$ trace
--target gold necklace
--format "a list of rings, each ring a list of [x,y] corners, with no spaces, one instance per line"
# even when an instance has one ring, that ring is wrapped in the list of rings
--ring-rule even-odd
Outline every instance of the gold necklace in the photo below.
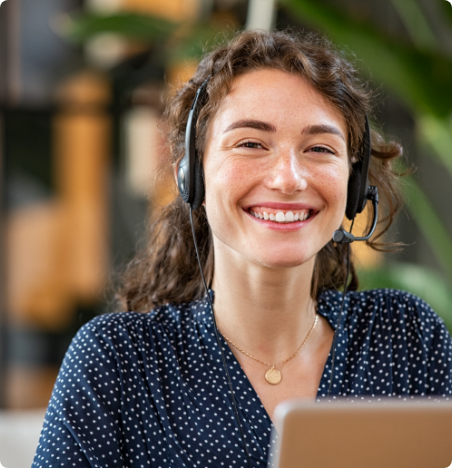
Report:
[[[268,383],[272,385],[276,385],[280,383],[282,379],[282,375],[280,371],[274,368],[277,366],[281,366],[296,356],[301,350],[307,341],[309,337],[313,331],[317,323],[318,319],[318,315],[316,314],[314,322],[309,332],[304,340],[300,346],[295,352],[295,353],[285,360],[273,365],[262,361],[256,358],[243,350],[239,347],[223,334],[222,334],[226,341],[232,345],[238,350],[242,353],[256,361],[269,367],[270,367],[265,374],[265,378]]]

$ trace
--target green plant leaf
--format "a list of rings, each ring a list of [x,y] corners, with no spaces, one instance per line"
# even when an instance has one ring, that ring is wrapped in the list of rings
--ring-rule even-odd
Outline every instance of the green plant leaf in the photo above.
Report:
[[[388,288],[403,290],[414,294],[427,302],[444,321],[450,333],[452,334],[452,288],[450,283],[435,271],[415,264],[399,263],[388,263],[381,267],[370,270],[359,270],[360,286],[361,289]]]
[[[436,45],[436,39],[425,17],[416,0],[390,0],[397,11],[407,30],[413,42],[418,49],[434,49]]]
[[[340,10],[312,0],[283,0],[282,4],[301,20],[324,31],[327,35],[337,43],[351,50],[360,58],[376,80],[384,83],[394,90],[403,100],[408,107],[416,114],[429,113],[441,118],[448,116],[452,108],[452,100],[443,98],[450,95],[450,84],[452,80],[452,60],[438,53],[424,50],[420,51],[413,47],[403,43],[398,39],[385,35],[371,24],[355,21]]]
[[[180,34],[176,34],[171,40],[169,48],[169,61],[178,63],[183,60],[199,59],[213,46],[218,46],[229,41],[237,31],[229,27],[223,27],[219,25],[203,24],[197,25],[192,25]]]
[[[420,188],[415,179],[411,177],[406,177],[403,188],[406,195],[407,206],[414,220],[428,242],[438,261],[449,275],[452,279],[452,241],[450,235],[425,194]]]
[[[64,33],[67,38],[75,42],[84,42],[101,33],[112,33],[120,35],[126,38],[152,43],[157,38],[166,37],[173,33],[178,25],[163,19],[141,14],[129,13],[120,13],[105,15],[90,13],[84,13],[71,17],[67,22]]]
[[[447,24],[452,28],[452,6],[448,0],[444,0],[446,1],[438,2],[438,11],[442,18],[445,22]]]
[[[440,119],[430,115],[421,115],[416,118],[420,139],[427,144],[433,149],[435,154],[448,171],[452,178],[452,120]]]

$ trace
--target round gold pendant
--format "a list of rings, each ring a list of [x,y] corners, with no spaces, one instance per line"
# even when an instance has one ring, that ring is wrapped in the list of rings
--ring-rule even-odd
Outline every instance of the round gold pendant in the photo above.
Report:
[[[276,385],[280,383],[282,379],[282,376],[280,372],[273,367],[267,371],[265,375],[265,378],[269,384],[274,385]]]

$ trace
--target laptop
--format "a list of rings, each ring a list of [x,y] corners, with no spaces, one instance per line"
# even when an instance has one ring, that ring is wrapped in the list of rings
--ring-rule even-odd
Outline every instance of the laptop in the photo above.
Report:
[[[377,401],[363,401],[357,399],[353,401],[347,400],[336,400],[328,402],[311,402],[300,400],[290,400],[279,405],[275,410],[274,423],[278,435],[276,444],[271,452],[268,466],[278,468],[443,468],[452,467],[452,401],[420,399],[411,400],[389,399]]]

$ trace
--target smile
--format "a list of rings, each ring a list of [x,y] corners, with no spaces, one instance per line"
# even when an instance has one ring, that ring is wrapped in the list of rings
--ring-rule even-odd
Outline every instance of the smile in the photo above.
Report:
[[[250,214],[258,219],[271,221],[277,223],[291,223],[299,221],[303,221],[308,220],[312,213],[312,210],[289,211],[275,210],[263,210],[259,209],[249,210]]]

